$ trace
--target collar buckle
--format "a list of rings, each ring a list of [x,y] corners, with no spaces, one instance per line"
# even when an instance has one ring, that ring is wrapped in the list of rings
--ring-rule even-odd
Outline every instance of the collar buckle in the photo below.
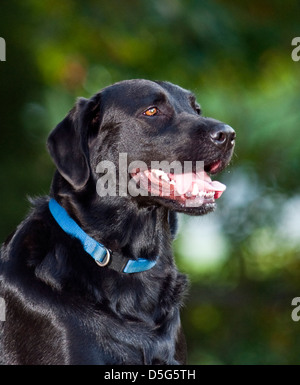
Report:
[[[96,260],[94,261],[96,262],[98,266],[103,267],[107,266],[110,261],[111,257],[111,254],[109,249],[105,248],[106,252],[106,254],[102,261]]]

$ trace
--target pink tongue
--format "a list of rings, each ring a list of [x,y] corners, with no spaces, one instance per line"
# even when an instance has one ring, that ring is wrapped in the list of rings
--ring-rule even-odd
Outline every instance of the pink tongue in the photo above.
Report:
[[[188,191],[192,192],[195,184],[197,184],[199,192],[200,191],[210,192],[209,191],[221,192],[225,191],[226,187],[225,185],[217,181],[212,181],[210,177],[204,171],[198,174],[191,173],[179,174],[174,174],[174,178],[176,183],[176,189],[180,194],[184,194],[188,192]]]

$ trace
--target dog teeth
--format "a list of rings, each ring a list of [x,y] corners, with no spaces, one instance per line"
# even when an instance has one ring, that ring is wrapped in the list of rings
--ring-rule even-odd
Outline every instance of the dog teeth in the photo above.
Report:
[[[214,193],[213,191],[209,192],[203,191],[198,191],[200,192],[196,195],[202,198],[206,198],[209,199],[214,198]]]
[[[192,191],[192,195],[197,196],[199,193],[199,189],[197,184],[195,183],[194,183]]]
[[[215,195],[215,191],[199,191],[199,187],[197,183],[193,183],[192,190],[185,193],[184,196],[187,198],[193,198],[191,197],[198,198],[213,199]],[[176,186],[176,181],[174,180],[170,180],[169,176],[163,171],[158,169],[151,170],[151,172],[157,177],[155,178],[161,179],[167,182],[171,185]]]
[[[186,198],[193,198],[191,197],[198,198],[203,198],[210,199],[214,198],[214,194],[216,194],[212,191],[209,192],[205,191],[198,191],[198,193],[196,188],[192,188],[194,189],[191,191],[186,192],[185,195]]]
[[[170,180],[167,174],[161,170],[153,170],[151,171],[155,174],[157,178],[161,177],[161,179],[165,180],[167,182],[171,181]]]
[[[212,191],[210,192],[204,192],[204,195],[202,195],[206,198],[211,199],[209,198],[214,198],[214,192]]]

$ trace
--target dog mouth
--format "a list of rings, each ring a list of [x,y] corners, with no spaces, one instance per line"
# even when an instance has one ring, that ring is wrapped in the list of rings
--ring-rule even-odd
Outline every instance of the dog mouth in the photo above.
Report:
[[[209,175],[218,173],[222,168],[222,161],[217,161],[206,166],[203,170],[195,172],[179,173],[168,173],[160,169],[155,169],[137,170],[131,174],[132,177],[143,192],[143,195],[168,199],[178,202],[182,206],[198,207],[207,204],[213,204],[215,200],[220,198],[223,193],[226,189],[226,186],[220,182],[215,180],[213,181]]]

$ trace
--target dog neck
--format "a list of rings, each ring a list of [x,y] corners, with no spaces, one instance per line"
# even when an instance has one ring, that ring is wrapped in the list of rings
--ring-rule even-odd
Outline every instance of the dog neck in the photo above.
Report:
[[[149,206],[143,205],[137,200],[130,197],[100,197],[96,194],[90,194],[94,189],[90,186],[81,191],[76,191],[69,186],[58,174],[55,177],[52,184],[51,194],[81,228],[87,234],[113,252],[125,257],[133,259],[142,258],[153,260],[162,255],[172,255],[171,246],[172,239],[169,221],[169,212],[167,208],[160,206]]]

